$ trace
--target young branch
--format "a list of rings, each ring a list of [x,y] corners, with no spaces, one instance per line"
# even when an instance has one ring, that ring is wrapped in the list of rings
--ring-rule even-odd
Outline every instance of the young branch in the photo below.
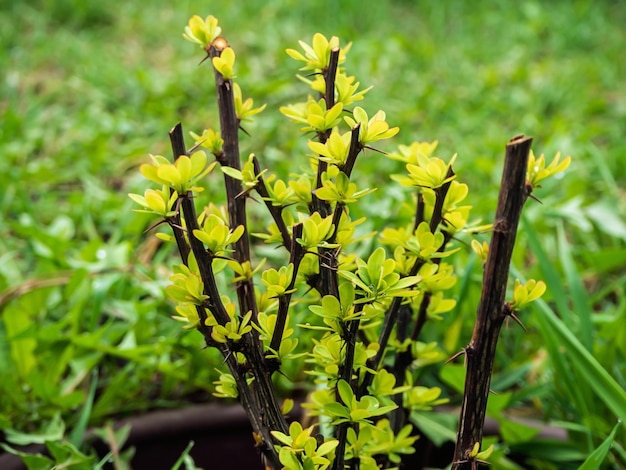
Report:
[[[345,342],[345,358],[341,370],[341,379],[351,385],[352,379],[356,344],[360,321],[357,316],[357,319],[351,321],[347,324],[344,324],[344,331],[343,338]],[[333,464],[333,470],[344,470],[346,444],[347,442],[347,431],[353,425],[348,422],[342,422],[337,427],[335,431],[335,436],[339,443],[336,449],[335,456],[335,460]],[[354,306],[354,313],[357,314],[362,311],[364,304],[360,303]]]
[[[330,53],[329,64],[324,74],[325,76],[325,93],[324,98],[326,103],[327,109],[332,108],[335,104],[335,80],[337,73],[340,51],[340,47],[334,47]]]
[[[481,442],[492,371],[499,333],[506,315],[503,308],[511,258],[522,208],[528,196],[528,191],[525,184],[528,156],[533,139],[522,135],[514,138],[507,144],[503,173],[492,237],[488,255],[483,274],[483,286],[472,338],[466,349],[467,371],[458,433],[452,469],[456,470],[472,468],[471,452],[476,442]]]
[[[296,240],[302,237],[303,223],[296,223],[293,228],[293,233],[290,259],[289,263],[293,265],[293,272],[291,281],[287,289],[287,293],[279,297],[279,303],[276,323],[270,345],[270,349],[278,353],[284,332],[291,298],[300,264],[305,254],[303,247]]]
[[[351,130],[351,139],[350,146],[346,160],[345,164],[340,168],[346,175],[346,176],[350,177],[352,171],[357,157],[360,152],[363,148],[359,141],[360,127],[360,123],[357,123]]]
[[[181,216],[180,211],[176,211],[175,215],[169,218],[168,222],[172,230],[181,258],[184,264],[187,265],[190,248],[188,243],[185,239],[184,230],[181,223]],[[170,141],[174,160],[175,162],[179,156],[187,154],[183,132],[182,125],[179,121],[169,132]],[[170,195],[175,191],[170,188]]]
[[[283,208],[281,207],[274,206],[270,198],[270,196],[261,173],[261,168],[257,158],[254,155],[253,160],[254,171],[258,182],[255,188],[258,194],[260,195],[278,228],[280,232],[285,248],[291,249],[292,245],[292,241],[287,227],[282,217],[282,212]]]
[[[320,248],[319,253],[320,295],[333,295],[338,296],[338,291],[337,287],[338,283],[336,270],[337,266],[337,261],[334,249],[324,248]],[[326,109],[330,109],[335,103],[335,82],[338,65],[340,48],[335,48],[331,50],[328,67],[323,72],[325,83],[325,91],[324,98],[326,105]],[[318,212],[323,219],[330,214],[331,208],[329,202],[319,199],[313,191],[311,205],[312,212]],[[322,187],[322,176],[326,171],[328,167],[328,163],[322,160],[318,160],[318,165],[316,178],[315,189]],[[324,143],[330,134],[330,130],[319,133],[319,138],[320,142]]]
[[[190,193],[180,198],[180,210],[172,217],[170,222],[182,261],[187,266],[189,262],[189,255],[192,248],[197,262],[204,285],[205,294],[209,296],[206,307],[210,310],[220,324],[225,324],[229,319],[227,314],[219,299],[219,295],[211,267],[211,260],[203,245],[193,234],[193,230],[198,228],[195,208]],[[236,383],[239,394],[239,399],[249,418],[253,431],[262,438],[263,444],[260,450],[269,464],[274,468],[281,468],[278,456],[272,445],[271,429],[263,422],[260,404],[255,398],[247,383],[245,374],[238,364],[236,355],[231,353],[225,345],[219,344],[212,340],[210,327],[206,326],[205,322],[207,315],[204,304],[195,307],[199,317],[198,329],[203,336],[207,345],[215,346],[221,351],[225,358],[225,362]],[[170,140],[174,159],[187,154],[182,127],[180,122],[169,131]],[[188,233],[188,244],[181,222],[181,211],[184,218]],[[213,299],[217,299],[217,304]]]
[[[221,131],[221,136],[224,142],[220,164],[239,170],[241,169],[238,134],[239,122],[235,108],[232,80],[224,78],[218,70],[214,68],[217,93],[217,98]],[[234,258],[241,263],[250,261],[249,237],[246,214],[246,198],[243,194],[242,182],[224,173],[224,179],[228,204],[229,220],[231,228],[244,226],[244,233],[234,245]],[[237,283],[237,293],[240,309],[240,315],[245,315],[247,311],[252,311],[252,320],[257,322],[257,309],[252,278]],[[227,41],[223,38],[218,38],[211,44],[208,55],[212,58],[220,56],[222,51],[228,47]]]
[[[394,298],[390,306],[385,314],[383,325],[379,338],[379,343],[380,347],[375,357],[368,365],[374,370],[378,370],[382,361],[392,331],[397,322],[399,308],[403,299],[401,298]],[[430,230],[434,233],[443,219],[442,214],[444,202],[451,182],[449,181],[440,187],[435,189],[435,203],[432,216],[430,222]],[[419,310],[423,313],[417,317],[415,328],[413,330],[412,339],[415,341],[426,319],[426,310],[429,301],[429,297],[425,304]],[[424,216],[424,201],[422,195],[418,193],[414,226],[415,231]],[[424,260],[418,258],[415,262],[407,276],[415,276],[424,264]],[[361,394],[370,385],[373,378],[373,374],[367,374],[360,389]],[[448,170],[447,177],[450,178],[455,175],[451,166]],[[401,373],[397,378],[402,382],[404,377]],[[444,251],[445,243],[437,250]]]
[[[325,83],[325,91],[324,98],[326,105],[326,109],[330,109],[335,103],[335,82],[338,65],[340,48],[336,48],[331,51],[328,67],[323,72]],[[313,212],[319,212],[322,217],[328,216],[330,211],[330,205],[325,201],[318,198],[313,193],[311,205]],[[319,159],[318,164],[315,189],[322,187],[322,175],[328,168],[327,162]],[[324,143],[330,134],[330,130],[325,132],[320,132],[318,135],[320,142]]]

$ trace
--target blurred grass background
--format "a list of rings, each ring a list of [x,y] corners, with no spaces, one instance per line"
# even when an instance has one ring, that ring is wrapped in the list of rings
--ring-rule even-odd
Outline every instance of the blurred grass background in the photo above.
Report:
[[[271,169],[286,176],[302,146],[296,128],[276,111],[280,105],[300,100],[305,88],[293,79],[298,67],[283,51],[318,32],[339,36],[342,44],[353,41],[347,67],[364,86],[375,85],[368,95],[367,112],[385,109],[390,124],[402,128],[394,143],[439,140],[438,154],[445,159],[458,152],[456,171],[469,185],[474,214],[490,221],[495,207],[505,142],[518,133],[534,136],[535,153],[572,155],[573,163],[564,178],[547,182],[537,193],[544,205],[529,204],[525,212],[558,275],[566,279],[562,296],[577,288],[593,317],[594,335],[592,349],[612,375],[625,384],[626,184],[626,4],[614,1],[465,1],[417,2],[401,0],[366,3],[354,0],[306,2],[293,0],[196,2],[41,0],[18,2],[0,0],[0,154],[2,164],[0,190],[0,304],[5,322],[0,333],[3,338],[61,319],[63,326],[49,332],[64,337],[67,327],[87,336],[73,346],[85,347],[95,326],[122,321],[124,326],[106,332],[112,350],[101,350],[86,363],[72,365],[71,379],[78,382],[97,359],[124,344],[132,361],[148,352],[178,362],[179,372],[197,377],[195,387],[203,382],[201,361],[193,353],[201,339],[184,333],[168,317],[171,309],[162,296],[170,262],[167,251],[153,253],[142,232],[153,221],[133,211],[127,192],[143,193],[145,185],[135,168],[151,153],[169,155],[167,132],[178,120],[195,133],[217,124],[211,73],[207,67],[197,67],[202,53],[180,37],[191,14],[218,16],[223,32],[237,52],[237,72],[244,94],[269,107],[248,129],[252,137],[243,139],[243,155],[254,150]],[[539,361],[540,340],[529,320],[530,334],[505,330],[501,359],[527,368]],[[379,185],[388,181],[385,175],[402,169],[374,157],[359,160],[356,172]],[[514,262],[529,278],[543,276],[522,230]],[[543,410],[561,420],[576,420],[576,410],[568,409],[566,396],[550,388]],[[392,191],[376,198],[374,224],[393,219],[403,194]],[[16,351],[4,340],[0,341],[0,361],[16,363],[22,377],[38,365],[16,360]],[[465,319],[458,341],[466,341],[477,294],[470,294],[459,305]],[[156,325],[152,331],[135,331],[131,341],[126,330],[146,317]],[[571,264],[564,267],[556,252],[566,243]],[[46,357],[36,341],[25,348],[30,356]],[[173,375],[169,389],[179,391],[180,376]],[[112,399],[98,411],[104,416],[115,404]],[[147,361],[146,377],[161,366]],[[139,395],[146,384],[138,375],[135,386]],[[28,409],[34,421],[43,411]],[[475,269],[471,283],[480,279]],[[148,265],[143,257],[155,257]]]

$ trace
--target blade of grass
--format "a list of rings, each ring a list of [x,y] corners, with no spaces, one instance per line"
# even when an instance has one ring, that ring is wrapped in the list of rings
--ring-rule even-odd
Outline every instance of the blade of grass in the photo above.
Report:
[[[571,331],[578,331],[577,326],[578,321],[573,314],[564,315],[570,312],[567,302],[568,294],[565,289],[561,276],[557,271],[552,260],[549,258],[540,241],[536,231],[526,217],[522,213],[522,219],[523,229],[528,238],[530,249],[537,259],[544,280],[548,286],[548,290],[557,306],[557,310],[561,313],[563,320]]]
[[[579,340],[564,324],[544,301],[538,299],[536,306],[542,314],[535,316],[542,322],[547,323],[547,328],[542,328],[545,330],[550,329],[558,340],[560,347],[567,351],[570,366],[581,374],[596,396],[623,422],[626,418],[626,392],[606,370],[589,352]]]
[[[594,402],[591,398],[591,393],[588,384],[581,383],[580,378],[571,366],[565,353],[561,348],[561,341],[549,323],[540,315],[536,315],[536,322],[550,358],[551,363],[555,371],[555,386],[558,390],[562,390],[566,401],[576,410],[580,417],[591,416],[593,412]],[[557,311],[561,314],[563,327],[571,331],[577,331],[577,322],[567,303],[568,296],[561,278],[554,264],[545,251],[534,228],[525,218],[522,213],[523,229],[528,238],[529,246],[537,260],[543,277],[548,287],[548,291],[555,303]],[[513,275],[521,280],[523,276],[512,266]],[[591,437],[588,433],[586,437],[590,447],[592,443]]]
[[[91,381],[87,397],[84,405],[80,413],[78,421],[69,436],[69,442],[78,448],[86,431],[93,406],[98,380],[98,371],[94,369],[91,375]]]
[[[580,327],[577,335],[581,340],[582,344],[590,351],[592,350],[593,340],[592,336],[593,326],[591,318],[592,314],[586,294],[586,290],[578,273],[574,263],[569,244],[566,238],[564,228],[561,222],[557,227],[558,249],[559,257],[567,281],[568,289],[573,306],[573,310],[580,322]]]
[[[202,470],[198,467],[196,467],[192,457],[189,454],[189,453],[194,445],[194,441],[190,441],[187,446],[184,450],[179,458],[171,468],[171,470],[176,470],[180,469],[183,464],[185,465],[185,470]]]
[[[611,433],[597,449],[589,455],[589,456],[585,461],[579,468],[579,470],[594,470],[600,468],[600,465],[604,462],[613,442],[615,438],[615,434],[622,423],[620,420],[614,427]]]

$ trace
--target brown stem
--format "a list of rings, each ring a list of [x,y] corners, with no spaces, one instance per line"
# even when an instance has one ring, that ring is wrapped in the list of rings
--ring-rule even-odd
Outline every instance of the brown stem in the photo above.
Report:
[[[300,264],[305,254],[302,246],[296,240],[302,237],[303,223],[296,223],[293,228],[293,234],[290,260],[290,264],[293,264],[293,272],[287,291],[289,292],[279,297],[279,303],[276,323],[270,345],[271,350],[278,352],[284,331],[287,319],[289,305],[292,294],[291,292],[294,288],[297,275]]]
[[[320,279],[319,288],[321,296],[328,295],[333,295],[338,296],[336,266],[336,253],[334,249],[324,248],[319,248],[319,271]],[[340,48],[335,48],[330,52],[329,65],[322,71],[325,82],[325,89],[324,98],[326,105],[326,109],[330,109],[335,103],[335,82],[338,65]],[[311,205],[311,212],[317,212],[324,218],[330,215],[331,209],[330,204],[326,201],[319,199],[313,191]],[[316,178],[315,189],[322,187],[322,176],[326,171],[328,167],[328,163],[322,160],[318,160],[318,165]],[[318,132],[319,141],[325,143],[331,131]]]
[[[241,169],[238,134],[239,126],[239,120],[236,114],[234,102],[233,85],[231,79],[225,79],[220,72],[214,69],[221,131],[221,136],[224,142],[220,162],[223,165],[239,170]],[[241,181],[224,174],[224,179],[228,204],[228,209],[231,228],[244,226],[244,233],[234,245],[234,258],[241,263],[250,261],[249,237],[246,214],[246,200]],[[237,284],[237,294],[241,316],[251,310],[253,322],[257,322],[257,309],[255,297],[253,279],[248,279]],[[212,58],[220,56],[222,51],[228,47],[228,42],[223,38],[219,37],[214,40],[209,49],[209,56]]]
[[[448,191],[451,184],[451,179],[450,180],[434,190],[435,194],[435,203],[433,209],[433,213],[430,222],[430,231],[434,234],[439,225],[442,221],[443,213],[443,208],[446,196]],[[451,166],[450,166],[447,173],[446,178],[453,178],[455,174]]]
[[[240,347],[247,360],[247,365],[254,379],[253,386],[244,386],[250,393],[250,407],[246,411],[251,419],[260,420],[262,428],[259,432],[264,440],[264,453],[274,468],[280,468],[275,450],[273,449],[270,429],[287,433],[287,424],[281,410],[271,379],[271,372],[268,368],[257,331],[254,329],[249,333],[243,336]],[[239,121],[236,114],[232,82],[215,69],[215,77],[222,139],[224,141],[220,164],[239,170],[241,169],[238,137]],[[231,227],[244,226],[244,234],[234,246],[234,258],[241,263],[250,261],[250,251],[246,212],[246,200],[241,182],[225,174],[224,178],[227,196],[230,222]],[[237,293],[240,314],[244,315],[248,311],[252,311],[252,321],[256,323],[258,311],[255,298],[253,279],[248,279],[237,284]],[[221,52],[229,46],[225,38],[219,37],[213,41],[208,51],[211,58],[220,56]],[[256,412],[259,416],[251,416]]]
[[[240,368],[232,348],[236,345],[223,346],[218,347],[224,356],[229,369],[237,384],[240,401],[250,419],[254,432],[262,437],[263,443],[261,450],[268,461],[272,463],[273,468],[280,468],[277,455],[273,447],[271,431],[276,430],[287,433],[287,424],[280,410],[280,404],[273,388],[270,373],[267,369],[265,359],[256,337],[249,333],[242,337],[241,342],[235,346],[245,355],[255,384],[252,389],[247,383],[245,371]],[[231,320],[220,298],[219,293],[211,265],[211,259],[201,242],[193,234],[193,229],[198,228],[193,205],[191,198],[187,197],[182,199],[182,207],[193,253],[196,258],[204,285],[205,294],[209,296],[206,302],[206,306],[212,313],[219,324],[224,325]],[[201,315],[199,327],[209,345],[210,333]]]
[[[281,207],[274,206],[270,198],[270,196],[261,173],[261,168],[257,158],[254,155],[253,160],[254,171],[258,182],[255,188],[257,192],[264,201],[269,211],[281,234],[285,248],[290,249],[292,246],[292,241],[287,227],[282,217],[282,212],[283,208]]]
[[[357,338],[360,322],[359,317],[344,325],[345,357],[341,370],[341,378],[352,386],[352,379],[354,363],[354,357]],[[354,424],[347,422],[343,422],[338,425],[335,431],[335,436],[339,443],[336,449],[335,456],[335,460],[333,464],[333,470],[344,470],[346,442],[347,444],[347,431]],[[362,311],[364,304],[360,303],[354,306],[354,313],[357,314]]]
[[[346,174],[346,176],[350,177],[352,171],[357,157],[360,152],[363,148],[359,141],[360,127],[361,123],[357,123],[351,130],[351,140],[348,155],[344,164],[340,169]]]
[[[188,242],[185,240],[184,229],[182,228],[180,210],[176,212],[168,221],[173,233],[182,261],[187,265],[190,248]],[[174,161],[178,159],[179,156],[187,154],[186,150],[183,132],[182,125],[179,121],[169,132],[169,134]],[[175,191],[170,188],[170,195]]]
[[[325,80],[325,91],[324,98],[326,105],[326,109],[330,109],[335,103],[334,93],[335,81],[338,65],[340,48],[336,48],[331,51],[328,67],[322,72]],[[321,200],[313,193],[311,205],[313,212],[319,212],[322,217],[328,216],[330,212],[330,205],[325,201]],[[322,187],[322,175],[328,168],[327,162],[319,160],[318,164],[315,189]],[[331,131],[327,131],[318,133],[319,141],[325,143]]]
[[[415,232],[420,224],[420,223],[424,221],[425,213],[424,215],[425,209],[425,204],[424,199],[422,193],[418,191],[417,196],[416,208],[414,220],[413,231]]]
[[[279,410],[276,398],[269,397],[264,401],[266,393],[260,400],[255,396],[247,383],[245,371],[240,368],[235,355],[224,345],[216,345],[211,336],[211,329],[204,323],[207,317],[204,307],[208,308],[219,324],[225,325],[230,319],[221,301],[211,266],[211,259],[203,245],[193,234],[193,230],[198,228],[196,213],[190,193],[181,198],[181,209],[188,232],[188,238],[200,272],[204,287],[204,293],[209,296],[205,306],[197,306],[196,309],[200,318],[198,329],[203,335],[207,345],[215,345],[224,355],[227,366],[237,385],[240,401],[250,420],[254,432],[261,436],[264,444],[261,449],[266,459],[275,468],[280,468],[278,457],[273,447],[272,442],[271,429],[277,429],[286,430],[286,422],[282,428],[278,422],[277,427],[271,428],[264,419],[261,410],[265,410],[265,404],[273,404]],[[256,348],[248,346],[251,336],[245,334],[243,346],[250,355],[249,350],[253,349],[252,356]],[[262,377],[262,373],[254,369],[253,374],[259,383],[264,381],[257,378]],[[256,365],[260,368],[263,361],[263,357]],[[269,421],[274,424],[276,419]],[[266,382],[271,383],[268,377]],[[281,414],[280,418],[284,421]]]
[[[212,268],[212,259],[201,241],[196,238],[193,231],[199,228],[194,204],[193,203],[190,192],[183,196],[178,195],[181,200],[181,208],[184,218],[191,250],[196,260],[204,288],[204,293],[208,298],[205,303],[207,307],[220,325],[224,325],[231,320],[220,298],[214,275]],[[206,336],[203,316],[199,326],[200,331]]]
[[[369,361],[370,368],[377,371],[382,361],[392,330],[398,319],[398,313],[402,298],[394,298],[386,313],[379,338],[379,343],[380,347],[376,355],[372,361]],[[431,231],[434,233],[443,219],[442,213],[445,199],[451,183],[450,181],[435,189],[436,198],[430,223]],[[414,229],[416,230],[424,215],[424,201],[422,195],[418,193]],[[407,276],[412,276],[416,275],[424,264],[425,260],[418,258]],[[370,384],[373,378],[373,374],[367,374],[359,391],[363,393]],[[425,310],[421,317],[418,316],[416,327],[418,332],[413,334],[419,334],[426,319]],[[447,175],[448,179],[454,175],[453,167],[449,167]],[[443,251],[445,243],[438,250]],[[402,381],[404,376],[400,375]],[[429,305],[426,303],[425,308]],[[412,339],[416,340],[416,336]]]
[[[498,337],[503,321],[506,316],[503,309],[510,264],[520,217],[523,206],[528,196],[525,180],[528,156],[533,139],[522,135],[514,138],[507,144],[502,180],[490,247],[483,275],[483,286],[475,324],[471,340],[465,350],[467,363],[465,385],[453,465],[451,469],[471,469],[473,462],[470,455],[475,443],[481,443],[490,383]]]
[[[335,47],[330,51],[329,65],[324,73],[325,79],[325,96],[324,96],[327,107],[328,110],[333,107],[335,103],[335,80],[337,72],[340,52],[340,47]]]

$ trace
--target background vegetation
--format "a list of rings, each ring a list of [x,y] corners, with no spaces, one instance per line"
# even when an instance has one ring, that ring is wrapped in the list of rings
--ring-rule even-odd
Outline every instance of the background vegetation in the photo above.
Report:
[[[367,97],[372,110],[385,109],[390,124],[402,128],[396,142],[438,140],[442,158],[459,153],[455,169],[469,185],[474,212],[488,222],[493,215],[505,142],[519,132],[534,136],[536,153],[573,155],[573,163],[563,180],[549,182],[537,193],[544,205],[528,204],[513,263],[526,277],[545,278],[549,286],[545,308],[556,311],[568,329],[623,389],[626,384],[626,195],[626,64],[624,57],[626,5],[613,1],[419,2],[397,0],[367,4],[351,0],[307,2],[291,0],[198,3],[189,1],[169,2],[46,0],[18,2],[0,1],[0,156],[2,164],[0,190],[0,370],[0,428],[34,431],[60,411],[71,428],[81,421],[77,412],[89,396],[93,402],[89,423],[96,424],[114,414],[169,405],[182,396],[204,397],[211,389],[216,372],[205,367],[208,351],[201,351],[201,335],[185,332],[169,317],[173,308],[163,297],[172,254],[142,234],[152,220],[133,211],[128,192],[143,193],[144,185],[135,168],[151,153],[169,154],[168,130],[179,120],[196,132],[217,122],[213,88],[205,68],[197,68],[197,51],[180,37],[190,15],[216,15],[238,57],[238,77],[245,94],[269,107],[248,129],[244,152],[255,151],[266,165],[286,175],[302,146],[292,125],[276,111],[279,105],[298,100],[303,88],[294,80],[295,66],[283,51],[318,31],[353,43],[349,66],[362,84],[376,86]],[[540,309],[523,317],[529,333],[514,328],[504,331],[493,389],[508,390],[506,407],[519,406],[572,431],[569,451],[589,452],[608,435],[619,415],[578,367],[579,357],[559,350],[560,342]],[[442,341],[451,355],[468,341],[481,271],[469,254],[458,289],[459,309],[426,332],[428,337]],[[371,229],[394,217],[406,193],[380,190],[370,215]],[[381,186],[395,168],[374,158],[360,160],[359,172]],[[91,373],[100,376],[98,399],[84,386]],[[425,380],[447,383],[454,403],[453,379],[433,375]],[[614,445],[613,464],[625,466],[624,450]]]

